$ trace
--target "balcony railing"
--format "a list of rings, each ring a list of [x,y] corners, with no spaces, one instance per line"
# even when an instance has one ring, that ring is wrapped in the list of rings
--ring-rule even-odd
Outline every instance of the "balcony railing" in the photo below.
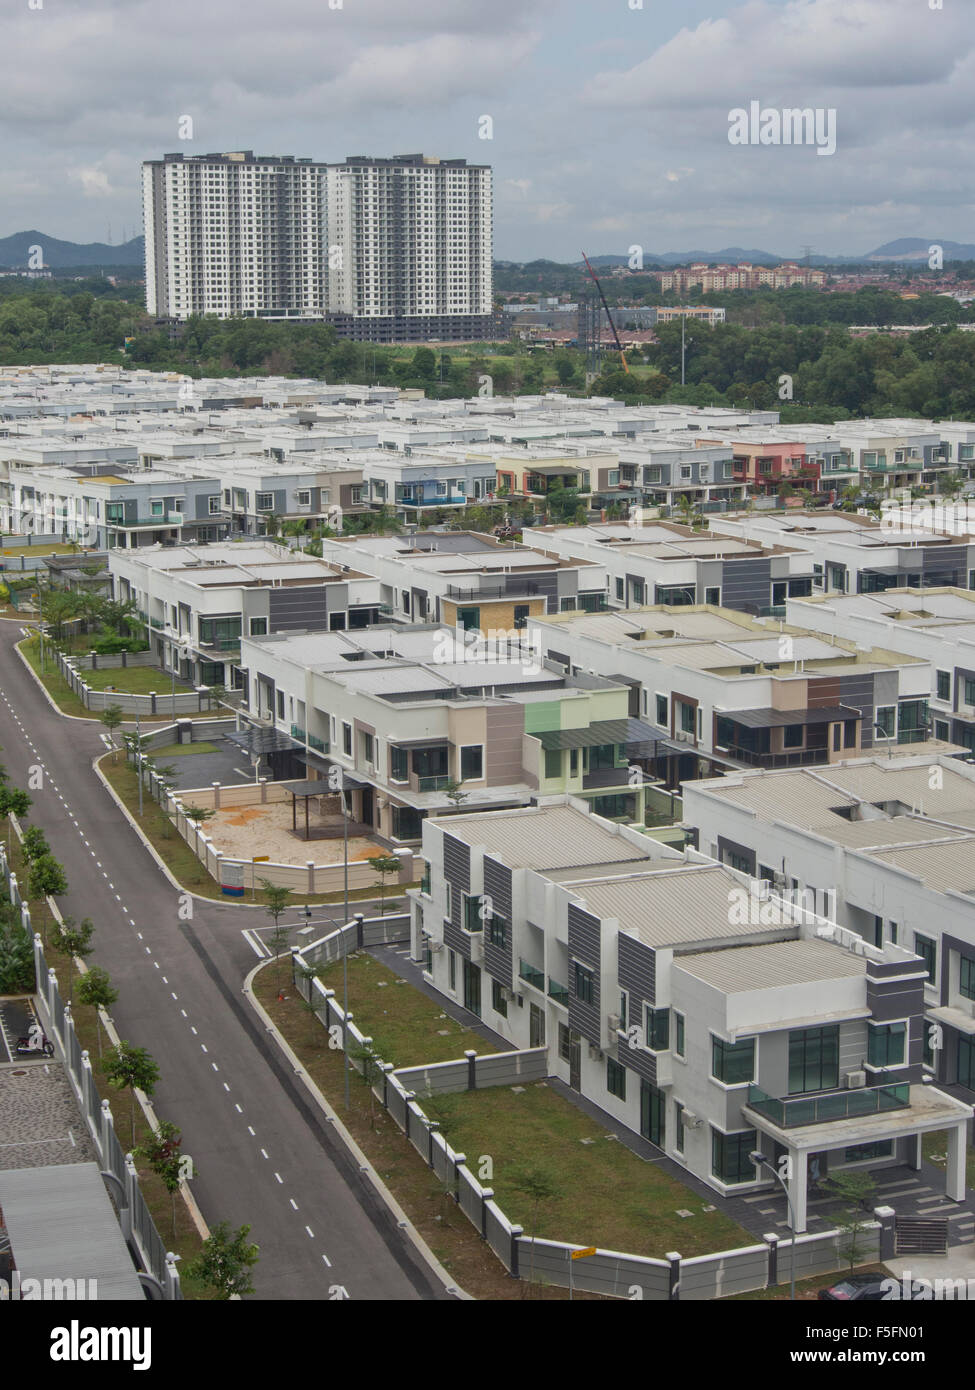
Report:
[[[544,991],[545,985],[545,976],[543,971],[522,959],[519,961],[519,977],[523,980],[538,989]]]
[[[905,1082],[876,1087],[838,1091],[811,1097],[777,1099],[769,1096],[757,1086],[749,1085],[747,1105],[753,1110],[763,1115],[782,1128],[790,1128],[840,1120],[910,1107],[910,1084]]]
[[[314,735],[309,734],[307,740],[309,747],[320,752],[328,752],[329,748],[329,742],[322,739]]]
[[[548,996],[557,1003],[568,1008],[569,1000],[569,994],[568,987],[554,980],[550,977],[548,983]]]
[[[306,731],[296,724],[292,724],[290,728],[290,735],[292,738],[302,742],[306,742]]]
[[[510,586],[485,584],[477,588],[464,588],[448,584],[446,596],[452,600],[458,600],[464,602],[475,602],[498,598],[515,598],[525,595],[537,595],[540,591],[538,583],[534,581],[515,578]]]
[[[225,652],[240,650],[241,638],[228,638],[205,641],[201,640],[199,644],[201,649],[214,650]]]
[[[449,785],[451,778],[447,775],[438,775],[434,776],[419,777],[417,780],[417,790],[420,792],[432,792],[444,790]]]

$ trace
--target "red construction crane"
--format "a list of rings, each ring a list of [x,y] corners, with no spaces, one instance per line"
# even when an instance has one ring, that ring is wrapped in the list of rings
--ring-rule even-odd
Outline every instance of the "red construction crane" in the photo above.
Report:
[[[618,350],[620,354],[621,363],[625,373],[629,374],[629,368],[622,345],[611,314],[610,309],[601,285],[587,256],[582,252],[583,258],[589,273],[597,288]]]

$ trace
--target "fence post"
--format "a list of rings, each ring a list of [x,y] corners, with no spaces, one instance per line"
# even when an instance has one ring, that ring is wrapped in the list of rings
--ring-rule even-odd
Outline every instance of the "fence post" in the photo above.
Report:
[[[494,1198],[494,1190],[491,1188],[483,1188],[481,1192],[481,1238],[487,1240],[487,1201]]]
[[[324,1024],[327,1034],[330,1029],[330,1002],[335,996],[335,991],[327,988],[324,992],[324,999],[325,1017]]]
[[[477,1054],[475,1050],[471,1049],[467,1049],[464,1054],[468,1062],[467,1090],[472,1091],[476,1089],[476,1066]]]
[[[154,716],[157,712],[157,697],[155,691],[149,691],[150,705],[150,713]]]
[[[388,1111],[388,1079],[389,1075],[394,1069],[394,1064],[390,1063],[382,1063],[381,1068],[383,1075],[383,1092],[382,1101],[384,1109]]]
[[[523,1233],[523,1227],[519,1225],[512,1225],[510,1239],[510,1272],[514,1278],[520,1278],[519,1263],[519,1241]]]
[[[215,781],[211,783],[213,794],[213,809],[216,810],[220,809],[220,797],[221,785],[219,781]]]
[[[439,1129],[440,1122],[436,1120],[427,1120],[428,1129],[428,1165],[431,1169],[434,1168],[434,1160],[433,1156],[434,1148],[434,1132]]]
[[[454,1158],[453,1195],[456,1202],[459,1202],[459,1173],[460,1167],[466,1165],[466,1154],[462,1153],[455,1153]]]
[[[892,1207],[884,1205],[874,1208],[874,1216],[881,1223],[880,1237],[879,1262],[885,1262],[890,1260],[894,1257],[895,1237],[895,1211]]]
[[[669,1277],[669,1301],[679,1301],[680,1272],[682,1256],[679,1252],[668,1252],[665,1258],[670,1262]]]
[[[176,1265],[176,1256],[171,1252],[167,1252],[166,1257],[165,1279],[164,1286],[167,1301],[174,1301],[179,1298],[180,1278]]]
[[[48,1010],[53,1023],[57,1024],[54,1017],[54,993],[57,986],[57,981],[55,971],[50,967],[47,974],[46,989]]]
[[[267,801],[267,777],[263,777],[259,779],[259,783],[261,791],[261,804],[265,804]]]
[[[360,912],[354,914],[354,920],[356,924],[356,950],[362,950],[364,943],[364,914]]]
[[[762,1236],[768,1246],[767,1255],[767,1272],[766,1287],[773,1287],[778,1285],[778,1236],[774,1233],[768,1233]]]
[[[405,1131],[406,1139],[410,1141],[410,1104],[416,1098],[416,1093],[412,1091],[405,1091]]]
[[[315,893],[315,862],[309,859],[306,864],[308,874],[307,891],[310,895]]]

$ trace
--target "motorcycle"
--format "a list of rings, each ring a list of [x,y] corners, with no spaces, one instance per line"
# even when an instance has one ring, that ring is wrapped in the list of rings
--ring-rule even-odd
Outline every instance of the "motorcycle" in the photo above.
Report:
[[[41,1053],[49,1057],[53,1057],[55,1052],[54,1045],[49,1040],[39,1025],[35,1025],[28,1035],[23,1035],[17,1039],[15,1051],[18,1056],[27,1056],[37,1053]]]

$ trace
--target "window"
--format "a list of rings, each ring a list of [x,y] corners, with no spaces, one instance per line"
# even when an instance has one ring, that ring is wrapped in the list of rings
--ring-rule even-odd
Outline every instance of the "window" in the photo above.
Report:
[[[729,1184],[753,1181],[756,1175],[754,1166],[749,1156],[755,1147],[756,1133],[754,1129],[734,1134],[723,1134],[712,1126],[712,1174],[722,1182]]]
[[[284,692],[280,690],[277,693],[277,717],[283,719],[285,713]]]
[[[610,1056],[607,1060],[607,1089],[610,1094],[621,1100],[626,1101],[626,1069]]]
[[[503,1017],[507,1017],[508,1013],[508,1004],[504,992],[503,986],[496,981],[492,981],[492,1006],[495,1012]]]
[[[906,1060],[906,1049],[907,1027],[905,1022],[880,1025],[872,1023],[868,1024],[868,1063],[875,1067],[901,1066]]]
[[[449,950],[448,955],[448,971],[449,987],[451,991],[456,991],[456,954],[453,950]]]
[[[222,662],[200,662],[200,680],[202,685],[213,686],[222,684],[224,677],[224,667]]]
[[[268,619],[261,617],[249,619],[250,636],[267,635],[267,627]]]
[[[937,958],[937,944],[935,940],[915,932],[914,940],[915,950],[924,962],[929,981],[934,984],[936,978]]]
[[[737,1085],[752,1081],[754,1077],[755,1057],[755,1039],[748,1039],[732,1044],[712,1035],[712,1074],[715,1079],[727,1085]]]
[[[791,725],[784,727],[783,746],[789,748],[802,747],[804,739],[804,727],[801,725]]]
[[[561,1060],[567,1062],[571,1061],[570,1034],[568,1027],[560,1023],[558,1027],[558,1053]]]
[[[668,706],[668,700],[665,695],[657,694],[655,698],[656,700],[656,720],[659,725],[666,727],[669,719]]]
[[[668,1008],[656,1009],[648,1005],[646,1009],[646,1046],[652,1051],[663,1051],[669,1048],[669,1035],[670,1013]]]
[[[570,776],[575,778],[578,774],[579,754],[577,749],[572,749],[570,752]]]
[[[892,1141],[876,1141],[871,1143],[866,1143],[848,1147],[844,1151],[844,1162],[851,1163],[888,1157],[892,1157]]]
[[[153,516],[162,516],[164,504],[162,500],[152,500],[150,503],[150,514]]]
[[[839,1053],[839,1027],[832,1026],[791,1031],[789,1035],[789,1094],[797,1094],[834,1088],[838,1085]]]
[[[402,783],[408,782],[409,777],[408,768],[408,750],[391,745],[389,749],[390,759],[390,772],[391,780]]]
[[[615,581],[615,587],[616,599],[619,601],[623,601],[625,597],[625,589],[624,580],[618,577]]]
[[[675,1147],[678,1152],[683,1153],[684,1149],[684,1124],[683,1120],[684,1108],[682,1103],[675,1101]]]
[[[505,919],[501,917],[492,915],[488,919],[488,933],[490,941],[493,945],[503,948],[506,946],[506,929],[507,925]]]
[[[951,686],[951,675],[949,671],[938,670],[936,673],[936,685],[937,699],[944,701],[950,700]]]
[[[682,1057],[685,1055],[685,1016],[675,1010],[674,1015],[675,1035],[673,1049],[676,1055]]]
[[[242,621],[240,617],[234,618],[199,618],[199,635],[200,643],[204,645],[219,645],[240,643]]]
[[[210,515],[218,514],[221,510],[222,503],[220,495],[216,495],[208,497],[209,513]]]
[[[620,990],[620,1005],[619,1009],[620,1027],[622,1031],[627,1032],[628,1004],[628,992]]]
[[[310,506],[311,496],[310,490],[305,489],[303,490],[296,490],[295,496],[297,506]]]
[[[593,1004],[595,992],[594,987],[595,980],[594,971],[573,960],[573,975],[576,997],[581,1002]]]
[[[256,495],[256,510],[268,512],[273,511],[274,499],[272,492],[258,492]]]
[[[562,750],[556,749],[545,750],[544,771],[544,775],[546,779],[555,779],[561,777],[562,773],[563,757]]]
[[[966,998],[975,1000],[975,960],[962,957],[960,963],[959,992]]]
[[[525,604],[515,604],[513,611],[513,625],[515,630],[523,630],[527,626],[530,610],[529,605]]]
[[[352,724],[343,721],[342,728],[343,748],[343,752],[347,757],[352,757]]]
[[[896,731],[896,706],[885,706],[876,708],[876,730],[880,738],[893,738]]]
[[[460,781],[471,780],[480,780],[483,776],[483,747],[479,745],[461,746],[460,755]]]
[[[481,897],[477,895],[468,895],[464,894],[464,911],[463,924],[465,929],[471,933],[478,933],[483,930],[482,903]]]
[[[971,706],[975,706],[975,680],[966,677],[965,682],[965,704]]]
[[[480,626],[480,611],[479,607],[461,607],[456,610],[456,624],[466,630],[477,630]]]
[[[720,606],[720,587],[707,587],[705,590],[705,603],[709,605]]]

